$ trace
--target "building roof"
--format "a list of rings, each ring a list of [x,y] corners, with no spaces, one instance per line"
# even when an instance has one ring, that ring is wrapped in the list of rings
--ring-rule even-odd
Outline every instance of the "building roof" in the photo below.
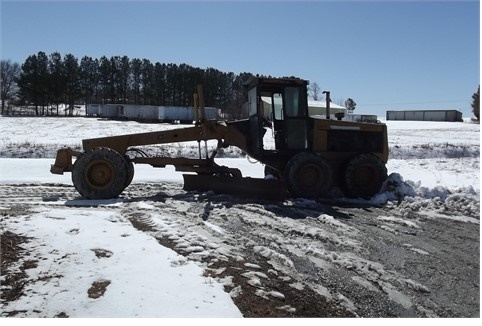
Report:
[[[458,110],[454,109],[399,109],[397,110],[387,110],[387,112],[457,112],[462,113]]]
[[[308,106],[310,107],[325,108],[326,108],[326,101],[319,101],[309,100],[308,102]],[[332,102],[330,104],[330,108],[337,109],[346,109],[346,107],[342,106],[339,105]]]
[[[309,99],[308,103],[308,107],[315,108],[326,108],[326,101],[310,101]],[[335,109],[346,109],[345,107],[338,105],[332,102],[330,104],[330,108]],[[273,100],[269,97],[262,97],[262,101],[266,103],[271,105],[272,101]]]

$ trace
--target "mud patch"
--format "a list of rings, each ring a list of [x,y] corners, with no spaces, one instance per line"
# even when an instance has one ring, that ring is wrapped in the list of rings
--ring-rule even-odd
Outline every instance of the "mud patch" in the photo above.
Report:
[[[0,301],[3,303],[14,301],[21,297],[24,293],[24,289],[29,280],[25,270],[36,266],[36,261],[31,260],[23,263],[20,268],[13,272],[13,265],[19,261],[25,254],[25,249],[22,248],[21,244],[28,242],[29,238],[19,235],[9,231],[5,231],[0,235],[1,245],[1,266],[0,273],[2,278],[0,296]],[[4,311],[1,316],[15,316],[18,312],[13,311],[9,312]]]
[[[110,251],[105,249],[95,248],[97,249],[91,249],[95,254],[97,258],[108,258],[112,256],[113,254],[114,253]]]
[[[21,216],[29,214],[29,211],[26,206],[22,205],[15,205],[10,207],[4,208],[5,207],[0,207],[0,217],[14,217]]]
[[[97,299],[103,296],[111,282],[112,281],[106,280],[100,280],[102,281],[97,281],[93,282],[91,286],[88,290],[88,297],[93,299]]]

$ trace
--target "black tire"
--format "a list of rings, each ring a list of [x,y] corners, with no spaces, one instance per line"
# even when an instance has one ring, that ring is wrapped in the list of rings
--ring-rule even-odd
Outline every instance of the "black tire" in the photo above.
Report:
[[[125,186],[124,189],[128,187],[131,183],[133,179],[134,175],[134,163],[130,161],[129,157],[127,156],[126,155],[125,159],[127,163],[128,171],[128,173]]]
[[[360,154],[349,161],[345,170],[344,185],[345,191],[347,196],[356,198],[359,197],[366,199],[370,198],[374,195],[379,192],[383,183],[387,178],[387,170],[384,163],[376,156],[372,154]]]
[[[318,155],[312,153],[304,152],[296,155],[289,161],[285,169],[284,175],[290,194],[295,197],[312,198],[325,197],[329,192],[333,185],[333,174],[332,169],[329,163]]]
[[[86,152],[77,159],[74,164],[72,174],[72,180],[75,188],[82,196],[88,199],[106,199],[115,198],[119,196],[125,188],[129,177],[129,168],[128,163],[124,157],[114,150],[107,148],[95,148]]]

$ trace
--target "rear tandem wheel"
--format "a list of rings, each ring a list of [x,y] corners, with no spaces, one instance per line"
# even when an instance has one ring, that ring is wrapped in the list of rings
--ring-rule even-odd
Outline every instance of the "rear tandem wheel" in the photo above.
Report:
[[[287,163],[284,174],[287,185],[290,192],[294,197],[314,198],[327,196],[333,185],[333,172],[329,163],[321,157],[313,153],[303,152],[296,155]]]
[[[75,160],[72,172],[72,179],[75,189],[84,197],[90,199],[105,199],[114,198],[120,195],[130,182],[130,179],[133,174],[133,170],[125,158],[117,152],[108,148],[95,148],[86,152]]]
[[[383,183],[387,178],[387,170],[384,163],[375,155],[371,154],[360,154],[349,161],[345,169],[344,186],[346,192],[349,197],[361,197],[365,199],[369,199],[378,192],[379,192]]]

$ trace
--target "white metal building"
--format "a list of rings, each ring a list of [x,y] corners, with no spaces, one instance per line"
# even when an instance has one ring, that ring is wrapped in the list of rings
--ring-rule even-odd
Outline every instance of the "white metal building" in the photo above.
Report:
[[[101,107],[103,107],[99,104],[87,104],[86,107],[86,115],[89,116],[100,116],[101,112]]]
[[[308,108],[309,116],[319,115],[326,116],[326,101],[310,101],[309,99],[308,104]],[[342,113],[347,114],[347,109],[344,107],[331,102],[330,105],[330,115],[334,117],[335,113]]]
[[[462,112],[455,110],[402,110],[398,111],[386,111],[386,120],[396,120],[419,121],[462,121]]]
[[[157,106],[126,104],[86,104],[86,116],[96,116],[113,119],[132,120],[150,122],[168,122],[172,123],[176,121],[183,124],[192,124],[195,119],[194,107]],[[219,109],[211,107],[205,107],[205,119],[212,120],[218,119],[220,111]]]
[[[309,116],[326,116],[326,101],[312,101],[308,100],[308,112]],[[346,116],[348,110],[344,107],[334,103],[330,103],[330,115],[334,118],[335,113],[342,113]],[[272,102],[271,98],[267,97],[262,97],[263,105],[263,110],[265,117],[268,117],[271,111]],[[247,104],[243,105],[243,110],[247,117],[247,110],[248,112]]]

